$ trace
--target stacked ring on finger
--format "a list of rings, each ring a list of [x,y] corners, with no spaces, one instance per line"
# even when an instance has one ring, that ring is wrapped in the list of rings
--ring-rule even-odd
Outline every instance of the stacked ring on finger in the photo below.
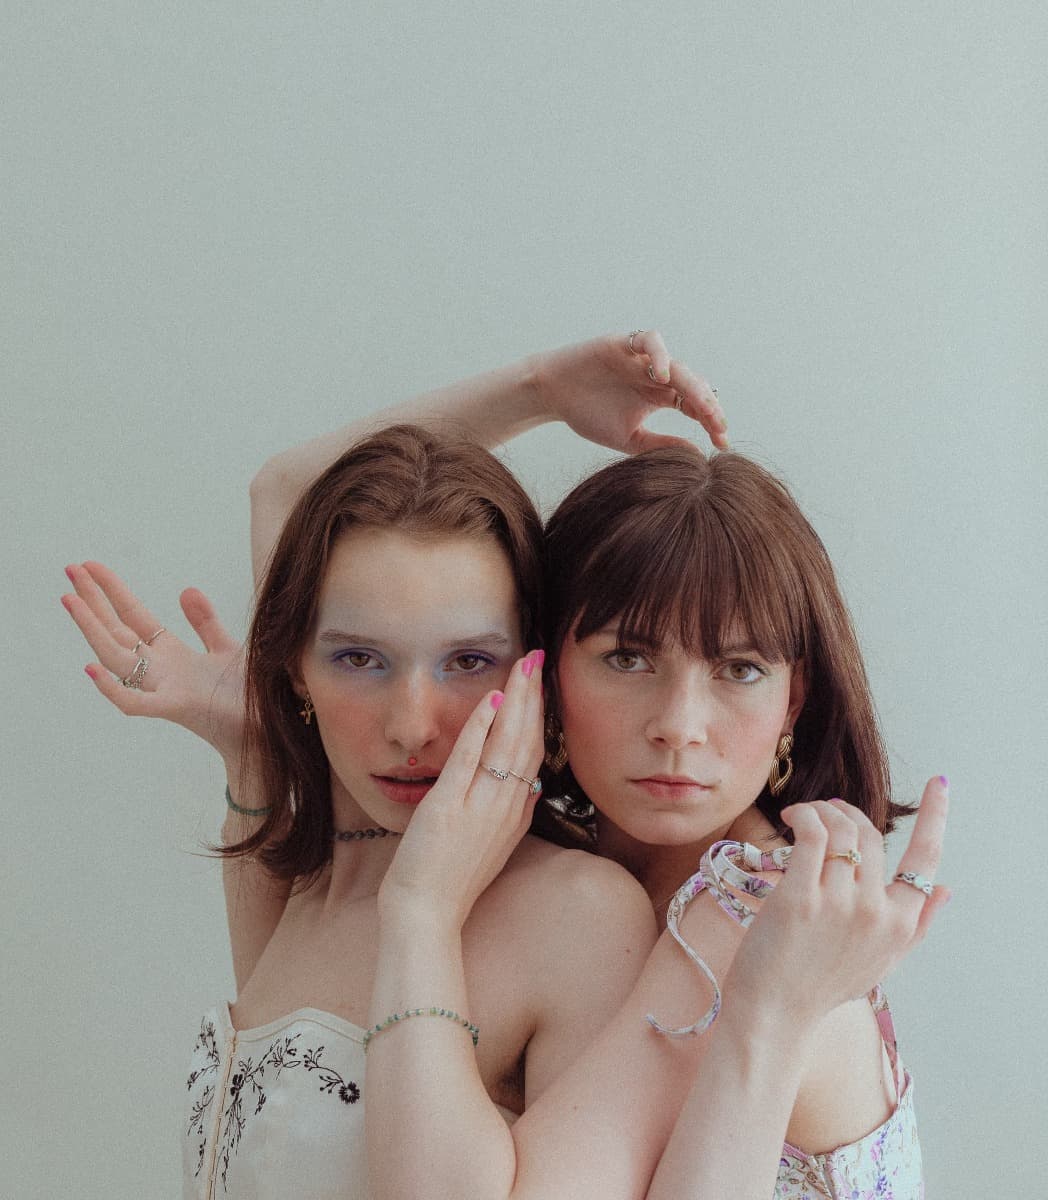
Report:
[[[932,881],[920,874],[906,871],[897,873],[894,877],[893,881],[902,882],[916,889],[921,892],[926,896],[931,896],[933,892],[934,888]]]
[[[528,778],[509,769],[498,768],[482,763],[483,769],[500,781],[504,781],[511,776],[527,784],[533,794],[538,795],[542,790],[542,784],[540,780]]]
[[[125,688],[137,690],[142,688],[142,680],[148,669],[149,663],[147,659],[140,656],[131,672],[120,680],[121,683]]]
[[[837,859],[846,861],[853,866],[857,866],[861,864],[862,860],[861,852],[855,849],[849,849],[846,851],[841,851],[826,853],[824,862]]]
[[[685,397],[681,393],[677,392],[674,398],[674,406],[677,411],[683,411],[683,405]]]
[[[132,653],[137,655],[143,646],[151,646],[162,633],[166,632],[166,627],[159,627],[152,635],[146,639],[139,639],[132,649]]]
[[[640,329],[634,329],[628,336],[627,343],[627,347],[630,353],[636,356],[639,356],[640,352],[636,349],[634,341],[635,337],[642,334],[647,331]]]

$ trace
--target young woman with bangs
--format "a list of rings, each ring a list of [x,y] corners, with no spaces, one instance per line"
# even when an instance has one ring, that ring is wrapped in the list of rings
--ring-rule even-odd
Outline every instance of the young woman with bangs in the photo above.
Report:
[[[519,843],[532,811],[541,740],[540,659],[498,660],[484,682],[506,686],[413,733],[441,740],[417,785],[402,774],[416,756],[371,770],[350,736],[377,706],[373,695],[355,706],[325,695],[322,659],[310,664],[309,638],[349,634],[323,618],[331,578],[386,596],[400,529],[344,531],[307,563],[324,585],[288,626],[272,619],[275,599],[293,590],[276,554],[258,608],[249,651],[249,707],[297,754],[280,716],[296,695],[320,728],[331,802],[310,803],[325,788],[319,775],[297,793],[292,775],[241,776],[240,767],[273,751],[265,737],[241,760],[235,687],[208,703],[233,651],[199,592],[183,603],[211,654],[194,658],[167,634],[168,660],[127,693],[96,668],[96,683],[121,709],[175,718],[223,748],[240,808],[270,808],[264,816],[231,812],[223,838],[251,855],[226,861],[227,896],[238,986],[235,1023],[283,1015],[302,993],[280,982],[319,922],[341,908],[324,944],[351,964],[371,961],[353,982],[310,961],[300,978],[325,979],[324,1008],[359,1013],[360,996],[371,995],[367,1096],[371,1195],[641,1195],[664,1148],[652,1195],[770,1194],[785,1130],[803,1146],[865,1132],[897,1105],[868,1006],[841,1003],[864,990],[921,936],[938,903],[902,883],[883,888],[880,837],[889,820],[879,741],[861,734],[869,703],[852,633],[823,554],[800,535],[794,559],[765,534],[752,541],[772,566],[781,558],[784,605],[760,607],[768,582],[732,538],[695,538],[692,470],[708,466],[693,450],[666,449],[600,474],[566,501],[549,527],[551,667],[544,679],[563,732],[551,726],[550,759],[597,804],[598,852],[627,866],[643,883],[660,924],[671,895],[719,835],[776,847],[792,823],[797,843],[789,885],[767,910],[730,971],[725,1013],[706,1039],[663,1040],[643,1020],[648,1009],[679,1024],[703,993],[682,953],[664,936],[629,999],[598,1040],[551,1088],[545,1086],[604,1024],[634,977],[652,928],[620,875],[588,878],[591,860]],[[723,421],[707,386],[670,360],[657,334],[596,342],[452,389],[395,416],[466,419],[491,443],[558,413],[575,429],[622,450],[680,443],[644,432],[643,417],[670,397],[723,443]],[[70,610],[107,667],[132,679],[140,640],[150,640],[157,624],[109,572],[75,569]],[[260,474],[252,490],[255,564],[268,558],[264,534],[306,476],[361,431],[350,429],[291,453]],[[339,820],[366,816],[407,836],[343,878],[362,905],[331,902],[340,844],[325,864]],[[874,816],[822,802],[780,814],[764,793],[782,734],[795,727],[826,743],[793,768],[792,800],[843,795]],[[700,945],[715,978],[726,975],[739,934],[696,904],[679,931]],[[908,864],[918,875],[935,867],[945,795],[931,786]],[[223,1187],[246,1155],[245,1070],[226,1109]],[[754,528],[792,503],[780,488],[769,510],[754,487],[728,490],[727,511],[751,510]],[[403,574],[426,601],[409,619],[441,605],[439,554]],[[337,649],[354,673],[397,673],[354,637]],[[496,1106],[507,1076],[529,1110],[510,1132]],[[506,920],[505,895],[532,895],[522,878],[544,899],[521,926]],[[295,1191],[298,1195],[363,1195],[343,1155],[339,1191]],[[300,919],[292,919],[291,883],[314,874],[322,887],[301,891]],[[842,1072],[833,1055],[864,1047],[859,1068]],[[654,576],[636,562],[655,546],[663,567]],[[556,875],[526,868],[549,860],[570,864]],[[535,1021],[536,990],[547,1001],[548,1025]],[[485,1031],[476,1051],[465,1029],[474,1022]],[[263,670],[268,644],[277,651],[267,684]],[[331,487],[330,478],[309,489],[314,503]],[[272,1075],[289,1068],[287,1054],[269,1062]],[[774,987],[777,1003],[759,1002],[761,987]],[[409,745],[386,724],[379,738]],[[822,670],[843,649],[844,670]],[[581,794],[557,813],[582,811]],[[201,1037],[201,1072],[212,1049]],[[530,935],[541,924],[543,951]]]

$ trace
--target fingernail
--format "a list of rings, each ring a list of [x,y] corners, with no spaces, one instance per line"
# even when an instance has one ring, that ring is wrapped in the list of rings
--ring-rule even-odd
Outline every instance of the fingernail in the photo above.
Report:
[[[498,710],[504,701],[504,693],[497,691],[491,695],[490,702],[493,709]]]
[[[542,648],[537,650],[533,651],[531,656],[536,666],[540,668],[543,666],[545,658],[545,652]]]
[[[840,798],[832,798],[829,802],[832,804],[843,807],[847,803]]]
[[[68,612],[70,609],[70,598],[66,595],[61,596],[61,603]]]
[[[73,566],[67,566],[64,568],[64,572],[70,580],[73,581]]]
[[[530,654],[521,661],[521,670],[524,675],[529,678],[532,675],[535,664]]]
[[[944,775],[939,775],[938,779],[943,788],[949,788],[949,782],[948,778]]]
[[[84,669],[86,674],[92,679],[92,681],[96,680],[96,673],[93,667],[87,665]]]

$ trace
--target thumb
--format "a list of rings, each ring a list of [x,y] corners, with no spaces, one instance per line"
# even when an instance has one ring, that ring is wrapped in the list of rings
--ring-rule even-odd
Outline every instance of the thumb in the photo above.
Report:
[[[180,594],[180,603],[184,614],[208,652],[234,652],[239,649],[239,645],[229,634],[219,619],[208,597],[197,588],[187,588]]]
[[[625,451],[632,455],[655,449],[662,448],[686,446],[692,450],[696,449],[695,443],[680,437],[656,433],[641,426],[630,436],[625,446]]]

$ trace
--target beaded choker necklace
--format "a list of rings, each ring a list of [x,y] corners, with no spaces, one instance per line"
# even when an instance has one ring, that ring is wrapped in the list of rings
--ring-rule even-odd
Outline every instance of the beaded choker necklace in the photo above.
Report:
[[[382,827],[373,827],[357,830],[335,831],[333,836],[335,841],[342,841],[347,842],[400,836],[399,832],[389,830]]]

